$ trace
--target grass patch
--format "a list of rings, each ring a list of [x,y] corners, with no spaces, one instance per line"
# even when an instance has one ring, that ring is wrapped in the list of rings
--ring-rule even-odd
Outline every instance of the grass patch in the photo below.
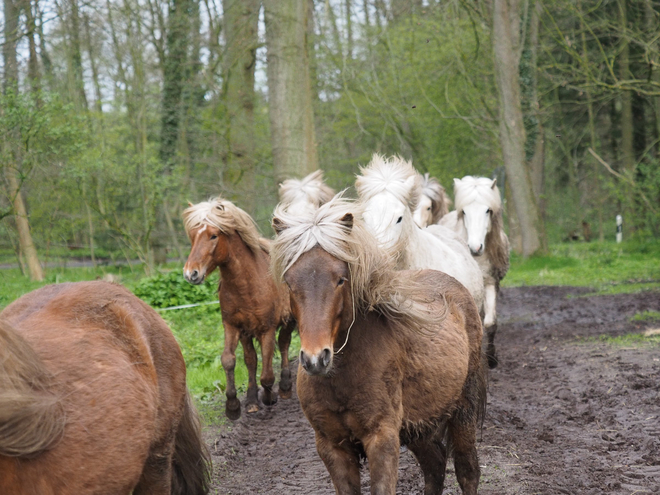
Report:
[[[648,336],[641,333],[631,333],[614,337],[612,336],[603,335],[589,339],[587,341],[603,343],[614,346],[623,347],[634,346],[632,347],[643,346],[660,346],[660,335],[652,335]]]
[[[619,244],[608,242],[574,243],[551,245],[548,255],[536,256],[525,259],[512,253],[510,270],[503,282],[503,286],[508,287],[544,285],[562,285],[594,287],[594,294],[607,294],[637,292],[652,289],[660,289],[660,242],[638,242],[630,241]]]
[[[660,321],[660,312],[654,311],[646,311],[639,313],[635,314],[631,319],[632,322],[647,322]]]

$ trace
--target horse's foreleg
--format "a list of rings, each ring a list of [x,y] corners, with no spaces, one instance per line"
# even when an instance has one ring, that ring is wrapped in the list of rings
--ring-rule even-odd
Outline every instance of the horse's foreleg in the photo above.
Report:
[[[239,330],[236,328],[226,323],[224,324],[225,340],[225,346],[221,358],[221,362],[226,374],[226,414],[229,419],[234,420],[238,419],[241,414],[241,406],[236,393],[234,372],[236,361],[236,357],[235,353],[239,340]]]
[[[292,333],[295,326],[294,322],[290,322],[281,328],[278,338],[278,345],[281,356],[281,375],[279,387],[280,396],[284,399],[290,399],[292,392],[292,387],[291,372],[289,368],[289,358],[288,354]]]
[[[133,490],[133,495],[168,495],[171,493],[172,471],[172,454],[151,452],[144,465],[142,474],[137,486]]]
[[[337,495],[361,495],[361,490],[359,466],[359,455],[355,452],[341,447],[333,443],[323,436],[318,433],[316,435],[316,445],[318,454],[324,463],[329,473],[336,491]],[[308,491],[312,493],[318,490],[313,487],[309,487]]]
[[[249,413],[253,413],[259,411],[258,398],[258,391],[256,379],[258,359],[254,346],[252,337],[242,336],[241,341],[244,351],[244,358],[248,373],[248,385],[246,403],[246,411]]]
[[[371,481],[371,495],[394,495],[396,491],[396,486],[398,475],[399,449],[400,448],[399,429],[388,425],[381,425],[378,431],[366,438],[363,442],[369,465]]]
[[[442,495],[446,469],[446,450],[440,438],[428,438],[430,439],[418,440],[408,446],[417,459],[424,474],[425,488],[424,495]]]
[[[448,426],[450,439],[454,452],[454,462],[457,479],[464,495],[477,495],[477,493],[480,477],[480,470],[476,447],[476,422],[465,422],[458,420],[450,421]]]
[[[489,366],[491,369],[496,367],[498,363],[494,341],[497,330],[496,311],[496,303],[497,293],[495,285],[490,284],[485,286],[485,295],[484,308],[485,310],[484,325],[487,337],[487,345],[486,354]]]
[[[263,388],[263,393],[262,400],[265,405],[271,405],[277,402],[277,394],[272,390],[275,380],[273,368],[273,359],[275,348],[275,333],[276,329],[273,329],[262,335],[259,340],[260,341],[262,356],[262,371],[260,381]]]

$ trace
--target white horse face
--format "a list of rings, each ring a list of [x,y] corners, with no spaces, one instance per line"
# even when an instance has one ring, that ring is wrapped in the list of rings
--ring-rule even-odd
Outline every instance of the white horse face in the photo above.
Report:
[[[491,210],[487,205],[477,202],[473,202],[463,208],[462,212],[463,220],[468,236],[467,242],[471,252],[475,256],[479,256],[483,254],[485,249],[485,239],[487,234],[491,228]]]
[[[419,201],[418,206],[413,214],[413,218],[416,224],[421,228],[425,228],[431,224],[432,218],[432,202],[430,198],[424,194],[422,194]]]
[[[376,238],[381,247],[387,249],[396,245],[403,233],[404,222],[410,221],[410,211],[408,206],[397,200],[395,196],[388,192],[383,192],[372,197],[365,204],[363,215],[363,219],[366,226]]]

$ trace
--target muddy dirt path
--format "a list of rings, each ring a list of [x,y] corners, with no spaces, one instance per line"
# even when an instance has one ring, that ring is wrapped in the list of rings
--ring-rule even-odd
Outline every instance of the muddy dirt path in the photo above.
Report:
[[[643,331],[650,324],[629,322],[632,315],[647,310],[660,311],[660,293],[589,297],[578,297],[586,290],[557,287],[503,289],[499,310],[500,320],[498,339],[500,366],[490,373],[488,409],[478,449],[482,468],[480,494],[623,494],[660,493],[660,346],[638,345],[627,347],[583,340],[598,335],[615,335]],[[214,494],[334,494],[329,477],[315,450],[313,431],[305,419],[295,395],[293,399],[279,403],[224,427],[206,430],[214,460]],[[397,494],[423,494],[422,472],[412,455],[404,450],[401,455]],[[444,494],[460,494],[450,460]],[[363,492],[368,493],[368,468],[362,468]]]

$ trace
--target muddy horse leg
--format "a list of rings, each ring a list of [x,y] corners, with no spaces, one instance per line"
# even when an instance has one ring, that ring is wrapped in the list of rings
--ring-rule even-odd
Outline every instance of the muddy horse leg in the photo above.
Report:
[[[398,475],[398,469],[400,442],[399,437],[399,428],[386,425],[381,425],[376,433],[366,438],[363,442],[368,461],[371,481],[371,495],[394,495],[396,490],[396,486]]]
[[[282,399],[287,399],[291,398],[292,392],[292,386],[291,373],[289,365],[289,358],[288,354],[292,333],[296,323],[290,322],[281,328],[278,338],[278,345],[281,356],[281,376],[279,386],[279,394]]]
[[[260,378],[260,382],[263,389],[262,402],[266,405],[274,405],[277,401],[277,394],[273,391],[273,387],[275,380],[273,369],[273,359],[275,348],[275,329],[264,334],[259,337],[262,355],[262,372]]]
[[[418,440],[407,445],[417,458],[424,475],[425,486],[424,495],[438,495],[442,494],[444,484],[447,460],[445,447],[442,443],[442,439],[436,435],[430,438]]]
[[[497,330],[496,309],[497,290],[495,285],[490,284],[485,286],[485,292],[484,311],[485,309],[484,326],[486,331],[487,341],[486,356],[487,356],[489,368],[495,368],[498,364],[498,359],[496,353],[496,348],[494,342]]]
[[[241,341],[244,351],[244,359],[248,372],[248,383],[247,396],[245,405],[247,413],[253,413],[259,411],[258,398],[258,389],[256,379],[258,359],[252,337],[242,336]]]
[[[480,470],[476,446],[476,421],[462,421],[460,417],[450,421],[448,426],[450,439],[454,452],[454,461],[456,477],[464,495],[477,495],[478,488],[480,477]]]
[[[231,420],[237,420],[241,414],[241,406],[236,393],[234,372],[236,361],[236,356],[235,352],[239,341],[239,330],[236,328],[226,323],[224,324],[225,340],[225,346],[221,358],[221,362],[226,374],[226,416]]]
[[[361,491],[359,466],[359,456],[356,452],[352,451],[335,444],[320,434],[316,432],[316,445],[318,454],[324,463],[329,473],[336,491],[337,495],[360,495]],[[315,491],[310,488],[310,492]]]

